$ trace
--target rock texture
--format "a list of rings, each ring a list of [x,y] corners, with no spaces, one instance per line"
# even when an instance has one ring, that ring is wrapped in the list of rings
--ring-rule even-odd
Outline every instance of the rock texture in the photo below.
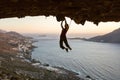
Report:
[[[59,21],[63,20],[65,16],[70,18],[76,22],[77,24],[81,23],[82,25],[87,19],[87,21],[91,21],[97,24],[101,21],[105,22],[108,21],[120,21],[120,0],[1,0],[0,3],[0,18],[18,17],[19,18],[27,16],[51,16],[56,16],[57,20],[58,21]]]

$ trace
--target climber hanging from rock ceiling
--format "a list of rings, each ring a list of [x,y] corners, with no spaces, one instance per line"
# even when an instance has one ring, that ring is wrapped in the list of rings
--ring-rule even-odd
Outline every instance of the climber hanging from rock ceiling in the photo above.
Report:
[[[61,28],[62,28],[61,35],[60,35],[60,41],[59,41],[60,47],[61,49],[65,49],[68,52],[68,50],[72,50],[72,48],[69,46],[68,41],[67,41],[66,34],[67,34],[67,32],[69,30],[69,25],[67,23],[66,19],[64,21],[65,21],[65,24],[63,28],[63,21],[61,22]],[[65,46],[64,45],[65,44]],[[65,47],[66,46],[66,47]]]

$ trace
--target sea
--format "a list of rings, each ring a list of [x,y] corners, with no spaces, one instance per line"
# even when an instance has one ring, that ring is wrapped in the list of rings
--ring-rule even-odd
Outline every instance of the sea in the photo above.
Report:
[[[112,43],[105,43],[95,42],[85,41],[77,39],[68,39],[68,41],[72,49],[71,51],[67,52],[64,50],[60,49],[59,44],[59,38],[55,37],[46,36],[42,35],[44,36],[33,36],[35,40],[37,40],[38,41],[33,44],[36,46],[37,46],[32,53],[32,58],[33,58],[40,61],[40,62],[48,64],[51,66],[57,66],[62,67],[69,70],[79,73],[79,76],[83,78],[88,75],[94,79],[95,80],[120,80],[120,44]]]

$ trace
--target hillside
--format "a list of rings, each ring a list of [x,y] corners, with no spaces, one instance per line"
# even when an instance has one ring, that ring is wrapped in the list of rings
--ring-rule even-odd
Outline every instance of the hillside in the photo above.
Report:
[[[120,28],[118,29],[117,29],[107,34],[100,36],[93,37],[87,40],[91,41],[102,42],[115,43],[120,43]]]
[[[28,38],[30,37],[25,37],[20,34],[16,32],[6,32],[2,30],[1,29],[0,38],[0,80],[82,80],[84,79],[79,78],[77,73],[67,70],[63,68],[57,67],[53,67],[49,66],[49,63],[46,67],[46,65],[41,63],[41,62],[31,58],[31,54],[34,47],[35,46],[31,44],[33,43],[31,39]]]
[[[25,39],[23,38],[25,37],[20,34],[16,32],[7,32],[3,30],[0,30],[0,52],[10,52],[14,53],[16,51],[13,50],[14,46],[15,48],[20,39]],[[13,36],[13,34],[14,34],[14,35]]]

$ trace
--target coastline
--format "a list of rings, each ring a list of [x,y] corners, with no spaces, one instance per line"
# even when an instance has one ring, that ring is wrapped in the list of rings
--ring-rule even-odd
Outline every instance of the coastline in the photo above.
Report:
[[[75,75],[77,74],[71,74],[73,73],[66,70],[50,66],[48,65],[50,64],[44,64],[46,63],[42,64],[41,62],[34,59],[31,59],[31,55],[33,50],[34,50],[35,46],[32,45],[33,41],[32,43],[28,38],[27,40],[25,39],[23,40],[22,38],[22,43],[19,39],[19,43],[16,44],[19,46],[12,48],[14,52],[15,53],[9,52],[7,52],[1,51],[0,56],[0,80],[6,80],[4,79],[11,80],[27,80],[25,79],[32,80],[84,80],[79,77]]]
[[[72,75],[72,76],[75,76],[78,77],[79,80],[85,80],[80,78],[80,77],[78,77],[79,74],[75,72],[63,68],[63,67],[58,67],[58,66],[50,66],[49,64],[43,63],[35,59],[32,59],[31,56],[30,59],[28,58],[30,56],[32,55],[32,51],[34,50],[34,48],[37,48],[38,47],[31,44],[32,46],[31,46],[32,48],[31,48],[32,50],[31,51],[30,54],[28,54],[28,57],[25,58],[26,60],[30,60],[28,61],[29,62],[31,63],[31,65],[32,65],[38,68],[42,68],[59,74],[68,75],[70,76]],[[35,40],[32,41],[33,44],[34,42],[38,42]],[[80,79],[79,78],[80,78]]]
[[[77,72],[70,70],[67,69],[63,67],[55,66],[51,66],[48,64],[47,63],[43,63],[35,59],[33,59],[33,62],[36,62],[32,64],[35,66],[40,67],[41,67],[48,70],[53,71],[57,73],[66,74],[70,76],[73,75],[71,76],[76,76],[77,77],[81,79],[79,80],[96,80],[94,79],[88,75],[84,76],[85,77],[82,76]],[[38,42],[36,39],[35,42]],[[36,48],[38,48],[37,46]]]

